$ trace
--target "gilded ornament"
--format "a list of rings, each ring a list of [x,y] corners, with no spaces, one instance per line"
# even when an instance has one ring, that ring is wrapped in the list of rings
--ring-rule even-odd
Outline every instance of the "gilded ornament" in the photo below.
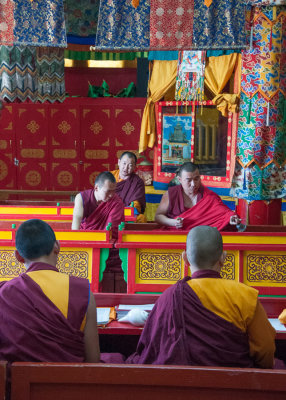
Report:
[[[267,283],[268,282],[282,284],[286,284],[286,271],[285,267],[286,261],[286,254],[277,254],[273,255],[261,254],[247,254],[247,278],[249,282],[263,282]]]
[[[2,249],[0,251],[0,275],[1,279],[11,279],[16,277],[25,272],[26,270],[23,264],[22,264],[16,259],[14,254],[14,250],[10,250]]]
[[[96,134],[100,133],[103,129],[102,125],[97,121],[96,121],[90,126],[90,130],[95,134]]]
[[[115,117],[116,117],[124,110],[120,109],[116,109],[115,112]]]
[[[0,160],[0,180],[4,180],[7,177],[8,173],[8,167],[6,163],[2,160]]]
[[[107,159],[109,155],[109,152],[106,150],[87,150],[86,149],[85,154],[86,159]]]
[[[126,122],[126,124],[122,126],[122,130],[128,135],[129,135],[135,130],[134,126],[129,122]]]
[[[88,269],[89,259],[88,252],[75,250],[76,251],[66,251],[62,250],[59,254],[57,266],[60,272],[79,277],[84,278],[88,278]]]
[[[26,126],[29,131],[33,134],[37,132],[38,131],[40,127],[35,120],[31,120],[27,126]]]
[[[0,150],[4,150],[7,149],[7,141],[5,140],[0,140]]]
[[[68,171],[61,171],[57,176],[57,182],[62,186],[66,187],[71,185],[73,181],[73,177],[72,174]]]
[[[142,109],[134,109],[134,112],[138,114],[141,119],[142,113]]]
[[[57,159],[57,158],[66,159],[75,159],[77,154],[75,150],[66,149],[60,150],[62,149],[57,149],[53,151],[53,157]]]
[[[64,120],[58,125],[58,129],[64,134],[65,134],[71,129],[71,125],[66,121]]]
[[[142,280],[165,280],[178,281],[181,277],[182,261],[182,257],[181,252],[176,254],[175,250],[171,253],[153,253],[141,251],[139,255],[139,278]]]
[[[41,176],[39,172],[34,170],[30,170],[26,175],[25,180],[27,184],[34,187],[35,186],[39,185],[41,181]]]
[[[220,274],[223,279],[234,280],[235,280],[235,256],[232,254],[227,254],[223,267],[221,269]]]
[[[103,111],[108,117],[109,119],[110,117],[110,109],[102,109],[102,113]]]
[[[116,147],[120,147],[124,145],[118,141],[116,137],[115,141]]]
[[[41,149],[22,149],[21,152],[21,156],[24,158],[32,158],[43,159],[45,156],[45,151]]]

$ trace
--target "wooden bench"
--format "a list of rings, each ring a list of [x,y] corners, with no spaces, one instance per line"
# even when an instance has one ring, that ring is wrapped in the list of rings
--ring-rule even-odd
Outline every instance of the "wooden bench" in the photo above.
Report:
[[[82,399],[87,400],[152,400],[156,399],[173,400],[238,400],[242,399],[261,400],[286,400],[286,370],[272,370],[206,367],[135,365],[95,364],[39,363],[13,363],[12,368],[12,392],[11,400],[76,400]]]
[[[3,361],[0,361],[0,400],[5,400],[6,380],[6,365],[7,363]]]

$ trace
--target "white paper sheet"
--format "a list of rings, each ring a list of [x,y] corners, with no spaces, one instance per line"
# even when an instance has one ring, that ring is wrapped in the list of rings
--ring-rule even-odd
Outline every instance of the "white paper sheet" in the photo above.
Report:
[[[111,309],[107,307],[98,307],[97,310],[97,324],[107,324],[109,320],[110,311]]]
[[[137,308],[147,311],[151,311],[154,306],[154,304],[150,304],[134,305],[127,305],[121,304],[118,306],[118,310],[129,310],[127,311]]]
[[[286,327],[282,324],[280,322],[277,318],[268,318],[268,319],[272,326],[276,331],[286,331]]]

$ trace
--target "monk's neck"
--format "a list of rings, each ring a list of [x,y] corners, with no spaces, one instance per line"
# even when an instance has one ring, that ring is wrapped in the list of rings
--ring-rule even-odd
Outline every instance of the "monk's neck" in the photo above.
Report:
[[[195,204],[196,206],[197,200],[197,194],[193,195],[188,195],[184,192],[183,191],[184,207],[187,208],[192,208]]]
[[[99,205],[102,201],[98,199],[95,191],[94,190],[94,195],[97,205]]]
[[[124,180],[128,180],[126,179],[130,178],[130,175],[121,176],[119,171],[119,179],[120,181]]]

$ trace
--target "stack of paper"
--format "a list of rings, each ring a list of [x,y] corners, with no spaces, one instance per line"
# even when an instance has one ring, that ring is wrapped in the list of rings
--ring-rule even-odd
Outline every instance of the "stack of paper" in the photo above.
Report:
[[[109,307],[97,307],[97,325],[106,325],[109,321],[110,314],[111,308]]]

